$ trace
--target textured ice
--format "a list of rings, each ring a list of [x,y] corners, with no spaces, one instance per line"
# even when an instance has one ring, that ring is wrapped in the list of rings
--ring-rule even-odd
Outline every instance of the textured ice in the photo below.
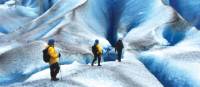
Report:
[[[176,9],[176,11],[180,14],[189,22],[195,26],[199,29],[200,29],[200,1],[198,0],[194,0],[190,1],[186,0],[168,0],[170,1],[170,5],[175,9]]]
[[[140,54],[140,59],[153,74],[160,80],[162,84],[168,87],[198,87],[200,86],[199,81],[200,77],[199,79],[200,74],[198,73],[199,71],[200,70],[195,67],[198,67],[200,65],[199,61],[200,63],[199,56],[200,58],[199,51],[200,53],[199,42],[199,38],[198,38],[194,36],[199,35],[199,32],[194,28],[193,28],[186,34],[186,38],[181,42],[175,46],[173,47],[169,47],[165,49],[156,50],[144,52],[145,53]],[[197,33],[195,34],[191,34],[195,32]]]

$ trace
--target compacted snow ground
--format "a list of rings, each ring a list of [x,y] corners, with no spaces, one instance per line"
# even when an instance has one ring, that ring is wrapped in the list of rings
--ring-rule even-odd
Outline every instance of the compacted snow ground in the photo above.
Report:
[[[57,76],[63,79],[59,80],[61,81],[55,82],[50,81],[49,69],[44,70],[35,74],[34,74],[24,82],[22,83],[18,83],[7,86],[10,87],[163,87],[161,83],[146,69],[142,63],[135,59],[135,61],[128,62],[126,60],[120,63],[118,62],[108,62],[102,63],[101,67],[96,66],[92,67],[90,65],[86,65],[77,63],[74,63],[70,65],[62,65],[61,67],[61,71],[62,75],[60,74]]]

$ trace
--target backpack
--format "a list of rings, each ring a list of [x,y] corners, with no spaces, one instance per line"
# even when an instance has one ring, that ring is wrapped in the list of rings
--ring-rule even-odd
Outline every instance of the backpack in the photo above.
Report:
[[[115,46],[116,49],[118,50],[122,50],[124,47],[122,42],[118,41]]]
[[[48,48],[50,47],[48,47],[44,49],[43,52],[43,60],[46,64],[47,63],[50,61],[50,57],[48,53]]]
[[[93,45],[92,47],[92,51],[94,55],[97,55],[97,50],[96,45]]]

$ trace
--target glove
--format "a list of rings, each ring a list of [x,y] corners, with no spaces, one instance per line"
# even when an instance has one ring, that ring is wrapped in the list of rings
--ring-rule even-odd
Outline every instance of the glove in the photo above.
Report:
[[[59,52],[59,57],[61,57],[61,54]]]

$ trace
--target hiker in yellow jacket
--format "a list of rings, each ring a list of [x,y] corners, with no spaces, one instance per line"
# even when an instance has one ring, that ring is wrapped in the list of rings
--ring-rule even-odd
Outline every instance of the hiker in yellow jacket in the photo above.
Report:
[[[60,69],[59,62],[58,64],[59,60],[60,55],[61,57],[60,53],[56,52],[55,48],[54,47],[55,40],[54,39],[50,39],[48,42],[48,46],[49,44],[48,49],[48,55],[50,56],[49,65],[50,63],[50,68],[51,80],[54,81],[60,80],[57,78],[56,77]]]
[[[91,65],[93,66],[95,61],[97,60],[98,57],[98,66],[102,66],[100,65],[102,53],[103,52],[102,49],[99,44],[99,40],[95,40],[95,42],[93,46],[92,47],[92,53],[93,51],[94,58]]]

